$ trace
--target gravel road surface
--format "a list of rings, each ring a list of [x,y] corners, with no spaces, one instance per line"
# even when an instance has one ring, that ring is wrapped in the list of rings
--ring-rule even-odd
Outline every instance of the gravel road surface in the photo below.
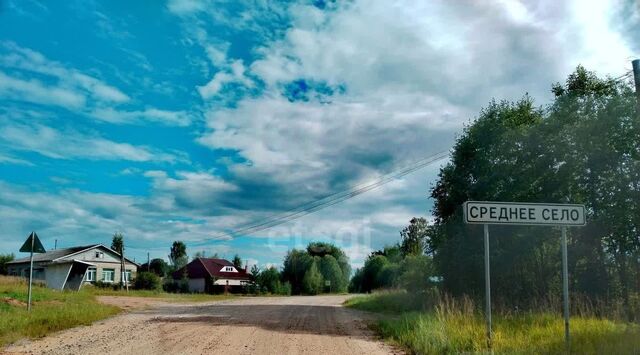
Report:
[[[251,297],[206,303],[185,304],[148,301],[131,298],[103,297],[101,301],[120,305],[130,312],[91,325],[63,331],[35,341],[22,341],[3,350],[10,354],[243,354],[392,354],[398,351],[378,341],[366,327],[367,314],[340,306],[348,296],[289,297]]]

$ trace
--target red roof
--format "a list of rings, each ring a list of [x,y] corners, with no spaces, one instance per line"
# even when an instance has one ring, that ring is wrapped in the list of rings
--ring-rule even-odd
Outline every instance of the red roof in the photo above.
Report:
[[[232,263],[224,259],[202,258],[196,258],[184,267],[173,273],[174,279],[182,278],[186,269],[187,277],[190,278],[203,278],[207,276],[218,278],[233,279],[238,279],[249,280],[250,276],[245,269],[241,268],[240,269],[236,268],[237,272],[230,272],[220,271],[226,266],[230,266],[235,267]]]

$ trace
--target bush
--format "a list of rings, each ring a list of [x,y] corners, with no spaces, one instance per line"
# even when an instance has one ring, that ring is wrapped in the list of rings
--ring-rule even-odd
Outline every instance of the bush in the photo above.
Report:
[[[152,272],[141,272],[137,274],[137,275],[134,281],[134,288],[142,290],[162,290],[162,282],[161,278]]]
[[[104,289],[113,288],[114,284],[113,283],[101,281],[99,280],[100,281],[96,281],[92,284],[97,288]]]
[[[170,293],[189,293],[189,289],[188,280],[184,279],[180,280],[167,279],[165,282],[162,286],[163,290]]]

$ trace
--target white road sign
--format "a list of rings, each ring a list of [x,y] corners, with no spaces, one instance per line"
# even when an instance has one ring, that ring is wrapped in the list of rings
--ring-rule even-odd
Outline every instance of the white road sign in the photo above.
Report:
[[[533,225],[572,226],[582,226],[586,224],[585,215],[585,206],[573,204],[555,204],[533,203],[505,202],[468,201],[464,203],[464,215],[466,223],[479,224]]]

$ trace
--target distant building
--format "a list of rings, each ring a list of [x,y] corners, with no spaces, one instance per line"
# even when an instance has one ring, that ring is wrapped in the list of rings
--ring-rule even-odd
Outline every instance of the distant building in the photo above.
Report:
[[[47,287],[62,290],[79,290],[83,284],[99,281],[116,284],[121,282],[121,257],[119,253],[101,244],[82,246],[53,250],[40,254],[34,254],[34,265],[33,274],[34,280],[44,281]],[[29,277],[30,258],[26,257],[7,263],[8,274],[16,276]],[[134,278],[139,265],[125,258],[125,269],[127,282]]]
[[[209,293],[232,292],[242,292],[243,288],[252,280],[246,269],[238,269],[230,262],[224,259],[202,258],[196,258],[184,267],[176,271],[172,275],[175,280],[180,280],[186,277],[188,281],[190,292],[204,292]]]

